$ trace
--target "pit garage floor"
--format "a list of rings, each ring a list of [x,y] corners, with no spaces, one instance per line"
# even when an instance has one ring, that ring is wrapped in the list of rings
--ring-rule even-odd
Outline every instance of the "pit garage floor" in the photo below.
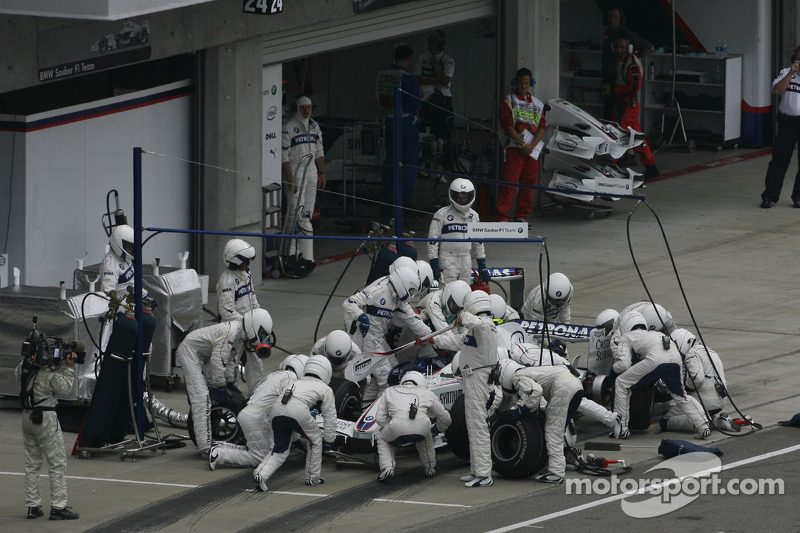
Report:
[[[647,297],[634,265],[626,236],[629,231],[636,262],[653,298],[671,311],[678,326],[693,329],[693,316],[707,344],[722,356],[731,395],[737,406],[766,429],[745,438],[730,439],[714,432],[712,441],[735,460],[796,443],[795,430],[774,426],[800,410],[796,383],[800,372],[800,322],[797,318],[797,251],[800,247],[800,210],[792,209],[788,196],[795,167],[790,168],[781,203],[768,210],[758,208],[769,155],[766,151],[731,149],[722,151],[662,151],[656,155],[663,176],[641,188],[648,205],[621,199],[607,218],[565,213],[531,218],[531,233],[546,238],[551,270],[567,273],[574,286],[572,323],[590,324],[603,308],[619,308]],[[24,463],[19,410],[0,410],[0,530],[13,531],[45,530],[72,531],[392,531],[396,530],[483,531],[583,504],[559,487],[496,477],[493,488],[465,489],[457,479],[469,468],[445,449],[440,451],[436,478],[425,479],[414,455],[399,456],[398,475],[387,484],[378,484],[375,470],[323,466],[324,486],[305,487],[302,457],[294,454],[269,482],[269,494],[252,492],[251,470],[219,469],[211,473],[193,446],[154,453],[144,452],[123,462],[117,453],[97,454],[90,460],[68,459],[69,503],[82,515],[79,521],[55,524],[40,518],[37,524],[25,520],[23,479]],[[345,258],[320,265],[307,279],[266,278],[258,291],[259,303],[272,313],[279,347],[296,354],[309,352],[319,317],[357,242],[328,241],[316,245],[317,258]],[[636,433],[625,444],[646,446],[596,454],[625,460],[639,477],[655,462],[657,443],[664,437],[694,441],[690,433],[659,433],[657,426]],[[319,336],[342,326],[341,302],[365,282],[370,261],[363,255],[356,258],[344,274],[318,327]],[[528,273],[539,273],[540,245],[488,243],[488,265],[524,267]],[[560,517],[536,527],[583,530],[612,525],[618,531],[639,530],[644,523],[624,516],[618,506],[607,506],[595,523]],[[716,514],[713,525],[701,522],[703,530],[762,529],[764,525],[737,512],[742,500],[724,502],[730,512]],[[606,428],[586,420],[578,420],[579,440],[609,442]],[[168,406],[184,411],[188,408],[182,386],[167,393],[156,385],[154,395]],[[796,516],[796,498],[787,496],[770,499],[769,516]],[[786,476],[793,471],[800,456],[795,452],[784,455]],[[503,501],[527,514],[513,520]],[[275,368],[284,354],[277,350],[266,366]],[[77,435],[65,432],[65,445],[69,453]],[[747,470],[749,476],[757,476],[762,463],[755,462]],[[798,529],[789,521],[770,530]],[[710,517],[695,509],[693,520],[702,521]],[[47,512],[47,479],[43,477],[45,506]],[[161,433],[185,433],[166,426]],[[665,244],[657,221],[661,222],[669,247]],[[538,282],[529,274],[528,288]],[[571,354],[584,348],[573,344]],[[676,278],[669,250],[680,278]]]

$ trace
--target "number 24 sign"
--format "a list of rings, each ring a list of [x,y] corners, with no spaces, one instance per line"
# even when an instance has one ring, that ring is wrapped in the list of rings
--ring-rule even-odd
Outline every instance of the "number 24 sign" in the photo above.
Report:
[[[243,0],[243,13],[269,15],[278,14],[283,12],[283,0]]]

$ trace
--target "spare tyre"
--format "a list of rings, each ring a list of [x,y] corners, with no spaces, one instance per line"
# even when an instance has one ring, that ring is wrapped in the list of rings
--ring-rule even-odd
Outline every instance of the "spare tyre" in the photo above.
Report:
[[[235,444],[245,444],[246,440],[237,420],[236,416],[246,404],[246,400],[244,395],[232,390],[225,403],[218,404],[212,404],[209,414],[212,440],[218,442],[229,442]],[[191,409],[187,418],[188,432],[193,443],[197,445],[196,437],[194,431]]]
[[[637,388],[631,390],[628,427],[632,430],[645,430],[649,428],[652,418],[654,406],[655,388],[653,384],[647,384],[647,385]]]
[[[469,449],[469,441],[466,423],[464,403],[464,396],[462,395],[456,399],[451,408],[450,413],[452,422],[445,433],[445,437],[448,445],[456,457],[465,460],[470,460]]]
[[[527,414],[513,421],[508,410],[499,414],[490,431],[493,468],[500,475],[511,478],[526,478],[538,472],[546,466],[548,458],[544,437],[544,418],[537,415]]]
[[[362,401],[362,395],[359,386],[355,383],[346,379],[337,377],[332,377],[329,384],[334,394],[337,416],[339,419],[356,422],[362,411],[361,405]]]

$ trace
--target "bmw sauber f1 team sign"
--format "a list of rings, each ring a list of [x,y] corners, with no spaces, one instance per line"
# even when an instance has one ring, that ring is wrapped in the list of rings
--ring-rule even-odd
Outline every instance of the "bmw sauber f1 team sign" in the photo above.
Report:
[[[283,0],[243,0],[243,12],[246,13],[252,14],[271,15],[283,13]]]
[[[466,236],[473,239],[478,238],[497,238],[528,239],[528,227],[527,223],[511,222],[468,222]]]

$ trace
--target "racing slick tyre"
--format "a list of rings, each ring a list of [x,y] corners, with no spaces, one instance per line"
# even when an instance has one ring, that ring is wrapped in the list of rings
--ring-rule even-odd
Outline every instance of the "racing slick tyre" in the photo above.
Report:
[[[504,477],[513,478],[526,478],[538,472],[546,466],[548,458],[544,437],[544,417],[527,414],[515,420],[510,418],[509,410],[499,414],[490,431],[493,470]]]
[[[137,35],[137,39],[140,45],[144,45],[148,43],[149,37],[148,31],[143,28],[138,31]]]
[[[104,37],[99,40],[98,47],[98,49],[99,53],[103,54],[107,52],[108,48],[108,40]]]
[[[329,385],[334,394],[336,411],[338,418],[353,422],[357,421],[361,413],[361,409],[362,395],[359,386],[355,383],[344,378],[332,377]]]
[[[632,430],[644,430],[649,428],[652,417],[654,405],[655,388],[652,384],[631,390],[629,417],[628,427]]]
[[[231,390],[231,394],[225,403],[221,404],[212,404],[209,414],[212,436],[212,440],[218,442],[230,442],[234,444],[245,444],[245,439],[236,417],[239,411],[244,408],[246,401],[245,397],[240,393]],[[191,411],[188,416],[187,421],[189,436],[196,446],[196,440]]]
[[[450,410],[451,420],[451,424],[445,433],[445,437],[448,445],[455,456],[463,460],[470,460],[469,449],[469,442],[465,415],[464,398],[462,394],[453,404]]]

